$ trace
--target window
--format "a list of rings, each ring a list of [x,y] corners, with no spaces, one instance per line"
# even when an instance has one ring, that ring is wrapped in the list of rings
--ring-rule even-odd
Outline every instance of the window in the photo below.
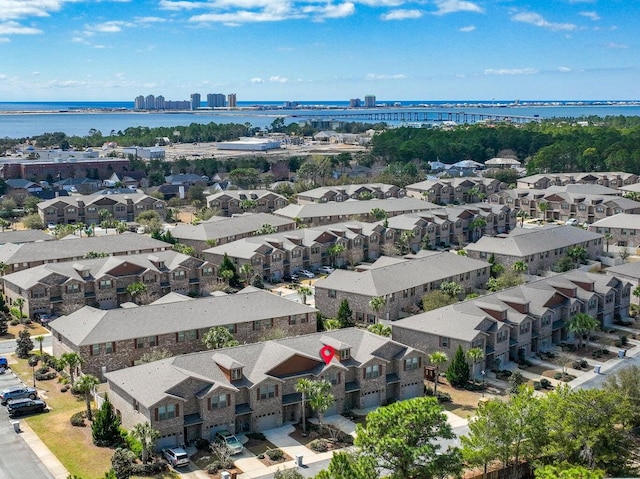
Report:
[[[216,409],[225,408],[229,406],[229,400],[230,398],[228,394],[219,394],[221,395],[216,395],[210,398],[210,405],[209,409]]]
[[[75,283],[72,283],[66,286],[66,292],[69,293],[76,293],[80,291],[80,287],[79,284]]]
[[[345,360],[350,358],[350,349],[342,349],[344,350],[340,350],[340,358],[341,360]]]
[[[106,354],[110,354],[115,352],[116,348],[115,342],[109,342],[104,344],[104,350]]]
[[[175,404],[169,404],[164,406],[159,406],[157,409],[157,419],[161,421],[174,418],[177,416],[177,408]]]
[[[419,369],[421,361],[421,358],[417,357],[406,359],[404,361],[404,370],[407,371]]]
[[[138,338],[134,340],[135,345],[135,349],[141,349],[145,347],[145,338]]]
[[[42,298],[46,297],[46,290],[44,289],[36,289],[38,290],[33,290],[31,293],[32,298]]]
[[[450,346],[450,343],[449,338],[445,337],[440,337],[439,344],[440,342],[440,347],[447,348],[451,347]]]
[[[263,400],[265,399],[277,397],[278,393],[278,390],[277,385],[270,385],[268,386],[264,386],[259,388],[257,393],[258,397],[258,399]]]
[[[158,345],[158,336],[151,336],[146,339],[148,339],[149,347],[153,347]]]
[[[370,325],[371,324],[375,323],[375,318],[377,317],[373,314],[367,314],[367,321]]]
[[[340,383],[341,377],[340,373],[339,373],[335,371],[330,371],[325,374],[323,379],[327,381],[333,386],[337,385]]]
[[[364,374],[365,379],[374,379],[379,377],[380,375],[380,366],[378,365],[370,365],[365,368],[365,376]]]
[[[242,368],[235,368],[237,369],[232,369],[230,372],[231,380],[238,380],[242,379]]]
[[[329,291],[328,289],[328,297],[331,298],[336,298],[337,292],[336,294],[336,290],[334,290],[330,289]]]
[[[268,329],[273,327],[273,320],[271,317],[270,319],[258,320],[253,322],[253,329],[255,330]]]
[[[298,322],[297,321],[296,315],[290,315],[289,318],[289,325],[294,325]]]
[[[235,334],[237,333],[237,326],[236,324],[233,324],[225,326],[230,333]]]
[[[521,324],[519,330],[521,334],[528,333],[530,329],[530,324],[529,322],[525,322]]]
[[[178,270],[173,272],[173,279],[176,280],[180,280],[185,278],[186,274],[184,270]]]
[[[152,275],[153,276],[147,276],[143,277],[143,280],[145,284],[152,284],[156,282],[156,276]]]
[[[90,346],[90,354],[91,356],[95,356],[100,354],[100,344],[94,344]]]
[[[112,288],[112,281],[110,280],[100,280],[99,283],[99,289],[103,290],[104,289],[108,289]]]

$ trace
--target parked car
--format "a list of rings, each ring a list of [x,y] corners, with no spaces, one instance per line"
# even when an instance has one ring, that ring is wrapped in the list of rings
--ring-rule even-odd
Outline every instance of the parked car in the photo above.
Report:
[[[232,434],[227,430],[221,430],[216,433],[215,438],[216,442],[226,445],[229,449],[232,455],[242,453],[243,447],[239,440]]]
[[[299,276],[309,278],[314,278],[315,276],[316,275],[312,272],[308,270],[306,270],[302,269],[304,270],[299,270],[297,273]]]
[[[174,467],[181,467],[189,465],[189,457],[187,453],[183,448],[177,447],[162,449],[163,455],[169,464]]]
[[[324,274],[330,274],[335,271],[335,269],[329,266],[320,266],[316,271],[317,273]]]
[[[578,222],[576,218],[571,218],[565,222],[565,225],[576,226],[578,225]]]
[[[25,398],[21,399],[16,399],[8,401],[7,410],[10,417],[14,417],[34,413],[42,413],[46,408],[47,406],[44,400],[38,399],[32,399]]]
[[[16,386],[9,388],[5,389],[0,392],[0,405],[7,405],[8,401],[11,400],[27,398],[30,399],[36,399],[38,396],[37,391],[34,387]]]

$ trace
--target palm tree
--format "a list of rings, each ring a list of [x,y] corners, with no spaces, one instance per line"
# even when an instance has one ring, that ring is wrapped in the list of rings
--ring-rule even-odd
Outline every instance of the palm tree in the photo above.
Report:
[[[130,434],[140,442],[142,446],[142,456],[141,458],[144,463],[148,462],[157,440],[160,436],[159,432],[151,426],[150,422],[146,421],[135,425],[134,425],[130,432]]]
[[[331,391],[332,390],[332,386],[330,382],[326,380],[322,380],[318,381],[314,381],[314,386],[310,395],[307,400],[311,408],[318,413],[318,422],[320,432],[322,435],[323,426],[322,421],[324,412],[334,403],[335,399]]]
[[[20,318],[18,319],[22,320],[23,316],[23,308],[25,303],[25,299],[20,297],[14,301],[14,304],[18,307]]]
[[[43,335],[39,335],[34,338],[39,344],[40,358],[43,358],[43,345],[44,337]]]
[[[544,222],[545,220],[546,222],[547,218],[546,212],[547,212],[549,208],[549,204],[545,202],[541,202],[538,204],[538,208],[543,215]]]
[[[378,314],[386,304],[386,300],[384,297],[378,296],[373,298],[369,301],[369,305],[372,310],[376,313],[376,319],[377,321]]]
[[[470,223],[470,227],[473,232],[473,240],[476,241],[481,235],[482,230],[487,226],[487,220],[481,217],[475,217]]]
[[[367,332],[368,331],[374,334],[385,337],[391,337],[392,331],[390,326],[385,325],[381,323],[377,323],[375,324],[371,324],[371,325],[367,327]]]
[[[475,364],[480,362],[484,357],[484,353],[481,347],[476,347],[468,350],[467,355],[472,363],[471,367],[472,371],[472,377],[475,385]]]
[[[330,263],[332,267],[335,267],[337,262],[337,257],[341,255],[346,249],[345,246],[339,243],[335,243],[327,248],[327,254],[330,259]]]
[[[95,388],[100,382],[98,378],[92,375],[88,374],[83,374],[78,380],[75,385],[75,390],[84,395],[86,404],[87,420],[92,421],[93,419],[91,404],[92,394]]]
[[[83,361],[81,357],[78,353],[73,352],[71,353],[66,353],[62,354],[61,359],[63,365],[68,366],[71,385],[73,388],[74,384],[75,375],[77,371],[77,368],[81,365]]]
[[[0,218],[0,228],[3,233],[5,229],[5,228],[9,227],[11,223],[4,219],[5,218]]]
[[[5,263],[0,261],[0,277],[4,275],[4,272],[8,269],[8,265]]]
[[[475,198],[479,196],[480,194],[480,190],[476,187],[471,187],[467,192],[467,193],[469,200],[470,203],[473,203]]]
[[[302,301],[302,303],[306,305],[306,301],[307,297],[312,295],[313,293],[310,287],[300,284],[297,288],[297,293],[300,297]]]
[[[220,272],[220,275],[226,283],[228,287],[230,285],[230,281],[232,280],[234,275],[233,271],[229,270],[224,270]]]
[[[445,352],[437,351],[428,356],[429,362],[434,365],[434,371],[435,375],[434,380],[434,397],[437,397],[437,387],[439,379],[440,366],[448,361],[448,357]]]
[[[405,251],[410,253],[410,249],[409,245],[411,241],[415,236],[414,231],[403,231],[400,235],[396,243],[399,248],[400,255],[404,255]]]
[[[525,219],[529,218],[529,216],[530,216],[528,212],[524,210],[519,210],[516,216],[520,219],[521,227],[523,227]]]
[[[341,325],[340,321],[334,318],[328,318],[323,321],[324,330],[327,331],[340,329]]]
[[[147,285],[140,281],[136,281],[136,282],[129,284],[126,289],[127,293],[130,295],[131,299],[135,302],[136,298],[140,297],[143,293],[147,291]]]
[[[221,326],[211,327],[205,334],[202,340],[203,344],[209,349],[218,349],[228,347],[236,346],[239,344],[237,340],[235,340],[233,334],[226,328]]]
[[[604,238],[606,242],[606,252],[608,253],[611,240],[613,239],[613,237],[610,233],[606,233],[604,236]]]
[[[296,391],[302,394],[301,401],[301,418],[303,430],[303,434],[307,434],[306,427],[306,403],[307,399],[312,393],[314,386],[314,381],[304,378],[298,380],[296,384]]]
[[[239,269],[239,273],[245,277],[245,282],[248,286],[249,285],[250,281],[250,279],[254,271],[253,267],[249,263],[245,263],[241,265]]]
[[[567,256],[570,258],[576,263],[576,268],[581,263],[585,263],[588,257],[588,252],[584,247],[580,246],[570,247],[567,251]]]
[[[586,313],[578,313],[567,320],[566,326],[568,331],[574,334],[574,336],[578,341],[578,348],[582,347],[583,343],[583,335],[587,335],[587,343],[591,332],[599,328],[599,321]]]
[[[640,298],[640,286],[637,286],[633,289],[632,294],[632,295],[636,297],[636,298]]]

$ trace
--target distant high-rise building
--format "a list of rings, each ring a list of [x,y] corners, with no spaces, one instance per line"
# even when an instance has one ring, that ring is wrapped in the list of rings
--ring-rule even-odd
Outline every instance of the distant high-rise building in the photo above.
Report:
[[[201,106],[201,95],[198,93],[195,93],[191,94],[191,110],[196,110],[200,108]]]
[[[165,100],[164,96],[160,95],[155,98],[155,109],[158,110],[163,110],[166,108],[165,105]]]
[[[376,96],[374,95],[366,95],[364,99],[364,104],[365,108],[375,108],[376,106]]]
[[[145,108],[145,103],[144,96],[140,95],[136,97],[134,101],[134,109],[137,110],[144,110]]]
[[[352,108],[357,108],[361,106],[361,99],[359,98],[353,98],[355,99],[350,99],[349,103],[349,107]]]
[[[214,93],[216,94],[208,94],[207,97],[207,107],[212,108],[221,107],[225,107],[226,105],[226,98],[224,94],[218,93]]]
[[[155,99],[154,95],[149,95],[145,97],[145,109],[148,110],[154,110],[155,108]]]
[[[228,95],[228,106],[231,108],[236,108],[237,106],[237,101],[236,94],[234,93],[232,93]]]

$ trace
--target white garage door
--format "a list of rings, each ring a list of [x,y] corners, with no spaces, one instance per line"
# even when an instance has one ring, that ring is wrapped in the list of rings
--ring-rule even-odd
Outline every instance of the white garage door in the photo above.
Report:
[[[278,415],[275,411],[271,413],[265,414],[256,417],[256,421],[257,419],[256,428],[257,432],[261,432],[270,429],[278,427]]]
[[[161,450],[167,448],[178,446],[178,436],[173,435],[175,436],[170,436],[162,438],[159,439],[156,444],[156,448],[157,450]]]
[[[400,397],[403,400],[422,396],[424,392],[424,386],[422,382],[416,382],[408,384],[401,386]]]
[[[375,407],[380,405],[380,395],[378,390],[362,394],[362,400],[363,408]]]

